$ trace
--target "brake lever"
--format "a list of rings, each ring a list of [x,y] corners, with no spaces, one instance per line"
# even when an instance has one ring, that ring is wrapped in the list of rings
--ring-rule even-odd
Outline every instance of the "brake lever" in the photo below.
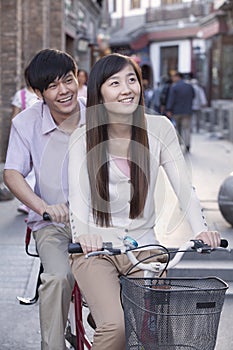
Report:
[[[208,244],[203,243],[203,241],[201,240],[191,240],[194,242],[194,246],[190,248],[196,250],[198,253],[209,254],[211,253],[212,249]]]

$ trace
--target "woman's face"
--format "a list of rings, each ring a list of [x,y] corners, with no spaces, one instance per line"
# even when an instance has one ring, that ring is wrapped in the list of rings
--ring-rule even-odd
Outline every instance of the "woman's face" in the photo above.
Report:
[[[112,116],[121,114],[122,115],[131,115],[135,111],[138,105],[140,98],[141,88],[135,72],[132,66],[128,64],[121,70],[109,78],[102,84],[101,89],[101,93],[104,105],[109,114],[113,115]]]
[[[86,84],[86,79],[87,81],[86,76],[85,72],[81,71],[78,73],[78,82],[81,86],[82,85]]]

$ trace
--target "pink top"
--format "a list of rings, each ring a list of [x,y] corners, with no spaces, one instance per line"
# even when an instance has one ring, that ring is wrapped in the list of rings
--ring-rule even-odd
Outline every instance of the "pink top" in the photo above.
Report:
[[[121,171],[124,175],[130,178],[130,168],[128,162],[128,160],[124,158],[121,157],[111,156],[114,161],[116,165]]]

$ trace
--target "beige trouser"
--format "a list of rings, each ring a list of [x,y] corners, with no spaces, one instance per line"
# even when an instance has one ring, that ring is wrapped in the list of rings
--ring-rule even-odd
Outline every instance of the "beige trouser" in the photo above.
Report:
[[[94,257],[87,259],[81,254],[73,254],[71,258],[71,264],[73,273],[78,282],[79,287],[89,307],[97,327],[94,336],[92,350],[125,350],[125,335],[124,316],[120,298],[120,287],[119,276],[126,273],[131,265],[126,255]],[[139,259],[150,256],[152,251],[143,251],[135,253]],[[130,275],[141,277],[143,276],[143,271],[134,269]]]
[[[41,349],[46,350],[62,350],[66,349],[65,344],[64,332],[67,320],[72,292],[74,285],[74,278],[71,271],[68,252],[68,244],[71,240],[71,234],[69,229],[53,225],[49,225],[33,233],[36,243],[37,248],[44,270],[41,276],[42,283],[39,289],[39,307],[40,315],[41,339]]]
[[[182,115],[173,115],[173,117],[176,123],[176,128],[179,135],[183,141],[185,146],[188,147],[190,147],[191,143],[191,141],[192,117],[191,115],[184,114]]]

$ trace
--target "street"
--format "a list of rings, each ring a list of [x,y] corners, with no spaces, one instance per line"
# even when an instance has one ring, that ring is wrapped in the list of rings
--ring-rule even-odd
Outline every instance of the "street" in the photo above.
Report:
[[[38,304],[31,306],[20,305],[16,299],[17,295],[24,296],[33,296],[39,259],[27,256],[24,250],[25,225],[24,221],[25,216],[17,212],[17,199],[0,203],[0,301],[1,306],[0,321],[0,350],[40,350],[40,339],[38,313]],[[218,208],[217,199],[218,190],[223,181],[233,170],[233,143],[223,140],[219,140],[208,133],[192,134],[192,145],[190,155],[186,156],[189,170],[192,174],[192,178],[209,224],[212,229],[219,230],[224,238],[228,239],[231,247],[233,246],[233,229],[223,218]],[[162,243],[171,247],[179,245],[191,235],[186,222],[182,220],[173,222],[174,217],[178,212],[173,193],[164,179],[166,185],[167,197],[166,205],[159,207],[160,217],[157,226]],[[220,325],[216,350],[233,349],[233,334],[230,330],[233,323],[233,295],[228,295],[225,302]],[[228,272],[232,275],[232,270]]]

